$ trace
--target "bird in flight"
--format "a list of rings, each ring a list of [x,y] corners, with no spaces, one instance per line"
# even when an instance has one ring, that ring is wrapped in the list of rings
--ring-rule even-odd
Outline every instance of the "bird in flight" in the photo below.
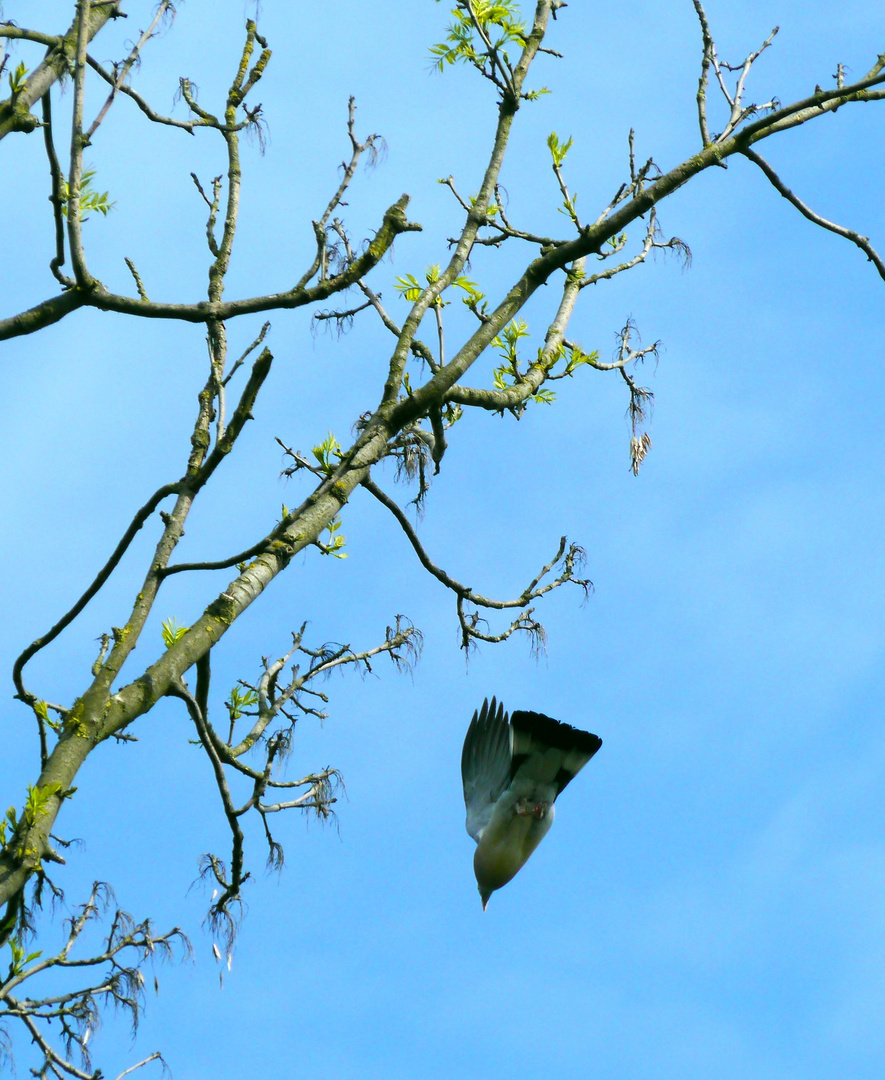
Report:
[[[466,830],[477,843],[473,866],[484,911],[492,892],[506,885],[522,867],[553,824],[557,796],[602,746],[601,738],[536,712],[514,711],[509,717],[493,696],[491,703],[486,699],[478,712],[474,712],[462,750],[462,776],[466,811]]]

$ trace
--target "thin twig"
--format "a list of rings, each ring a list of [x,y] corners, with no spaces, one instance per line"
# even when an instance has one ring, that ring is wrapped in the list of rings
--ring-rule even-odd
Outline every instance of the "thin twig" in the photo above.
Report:
[[[87,143],[91,140],[113,103],[117,92],[123,84],[133,66],[136,62],[143,47],[154,35],[155,29],[163,19],[172,5],[172,0],[162,0],[157,8],[153,19],[147,30],[143,32],[137,43],[133,47],[125,61],[120,65],[116,71],[110,94],[87,132],[85,136]],[[84,54],[84,58],[88,63],[88,57]]]
[[[748,146],[741,152],[750,160],[758,166],[777,191],[794,206],[798,209],[801,214],[813,223],[850,241],[860,248],[874,265],[880,276],[885,280],[885,263],[868,239],[855,231],[828,220],[813,211],[786,186],[768,162]]]
[[[13,676],[18,698],[29,703],[36,701],[36,697],[25,689],[21,676],[24,667],[33,656],[53,641],[77,616],[102,587],[118,564],[140,529],[165,498],[180,491],[180,482],[165,485],[157,490],[136,514],[111,555],[91,584],[72,607],[43,635],[38,638],[19,655],[13,666]]]
[[[42,112],[44,124],[44,143],[50,167],[51,181],[50,201],[52,205],[55,228],[56,253],[50,264],[50,269],[56,279],[64,288],[71,288],[75,283],[73,279],[62,273],[60,268],[65,262],[64,200],[62,196],[64,179],[55,149],[53,135],[51,105],[51,93],[47,92],[41,100]]]

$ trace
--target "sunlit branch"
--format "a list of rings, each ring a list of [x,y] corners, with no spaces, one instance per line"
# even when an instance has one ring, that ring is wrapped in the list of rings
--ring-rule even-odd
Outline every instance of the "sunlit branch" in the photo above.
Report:
[[[312,223],[317,241],[317,252],[312,264],[299,280],[295,288],[304,288],[320,270],[321,280],[325,279],[326,239],[326,227],[332,214],[341,203],[348,188],[355,175],[358,164],[363,154],[369,153],[370,164],[374,164],[378,155],[378,144],[383,145],[383,138],[377,134],[370,134],[363,143],[359,142],[354,133],[356,109],[355,99],[352,95],[348,101],[348,113],[347,130],[352,149],[350,161],[342,163],[342,178],[338,188],[331,198],[320,218]]]
[[[580,258],[574,263],[565,274],[561,299],[555,316],[547,330],[544,346],[537,358],[524,373],[518,375],[513,384],[503,389],[481,389],[454,385],[445,395],[445,402],[481,408],[491,411],[520,410],[531,396],[537,393],[547,379],[560,358],[566,331],[582,286],[584,276],[585,258]],[[485,325],[481,329],[487,337],[490,328]]]
[[[697,98],[698,117],[702,143],[705,148],[711,142],[707,117],[707,91],[709,83],[709,72],[714,46],[705,12],[700,0],[692,0],[701,26],[703,47],[702,52],[701,72],[698,85]]]
[[[94,285],[87,268],[82,236],[81,199],[81,189],[83,166],[83,151],[89,143],[83,132],[83,119],[85,100],[86,51],[88,43],[87,22],[90,11],[90,0],[77,0],[77,33],[73,75],[74,86],[67,199],[67,220],[68,242],[74,276],[78,287],[84,292],[89,292]]]
[[[428,285],[414,303],[405,322],[396,348],[389,362],[382,403],[390,407],[398,400],[407,359],[424,314],[463,271],[480,228],[487,222],[489,206],[497,185],[522,87],[530,66],[543,39],[550,11],[549,0],[541,0],[536,9],[533,28],[527,37],[520,57],[513,70],[509,90],[499,104],[498,119],[491,152],[478,193],[471,207],[447,265],[436,280]]]
[[[381,226],[366,251],[340,273],[308,287],[297,287],[289,291],[232,301],[203,302],[188,304],[154,302],[146,303],[141,299],[114,294],[97,285],[90,291],[72,290],[15,316],[0,320],[0,340],[32,332],[57,321],[76,308],[85,306],[153,319],[170,319],[196,323],[206,323],[212,319],[227,320],[243,315],[280,309],[293,309],[320,301],[355,284],[381,261],[398,235],[411,231],[419,231],[421,226],[408,221],[405,214],[408,196],[404,196],[386,210]]]
[[[28,76],[21,90],[13,97],[0,102],[0,140],[11,132],[32,132],[40,122],[30,112],[30,108],[47,93],[52,85],[60,78],[69,73],[69,57],[62,45],[66,42],[75,42],[80,24],[79,11],[71,27],[63,37],[37,35],[32,31],[5,24],[2,29],[2,37],[34,40],[49,47],[44,59]],[[91,41],[109,19],[125,17],[117,0],[93,0],[88,9],[85,27],[86,38]]]

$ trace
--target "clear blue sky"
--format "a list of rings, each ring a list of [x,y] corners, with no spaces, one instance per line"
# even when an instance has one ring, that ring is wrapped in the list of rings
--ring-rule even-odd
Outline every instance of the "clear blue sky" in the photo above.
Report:
[[[425,631],[424,655],[411,678],[378,661],[374,675],[331,680],[329,721],[297,727],[291,775],[334,764],[348,785],[335,828],[293,817],[275,822],[288,857],[282,876],[263,875],[262,836],[252,827],[248,915],[222,989],[202,920],[210,897],[194,881],[202,852],[226,853],[226,827],[183,709],[166,703],[138,723],[138,744],[102,747],[88,762],[58,832],[83,839],[59,879],[74,904],[96,877],[113,883],[121,907],[192,935],[195,963],[162,968],[136,1044],[111,1016],[97,1038],[96,1061],[108,1076],[160,1048],[178,1078],[327,1074],[342,1080],[468,1080],[516,1075],[694,1080],[881,1078],[885,1064],[885,732],[883,720],[882,412],[879,395],[885,285],[855,247],[806,223],[745,160],[704,176],[660,207],[661,230],[691,245],[692,269],[664,257],[585,293],[570,334],[607,357],[627,316],[663,350],[638,376],[655,394],[653,448],[638,479],[629,474],[625,390],[618,376],[585,371],[521,419],[470,416],[457,427],[419,528],[430,553],[454,575],[491,596],[517,594],[565,535],[585,545],[595,590],[588,604],[564,590],[539,607],[550,641],[539,661],[520,640],[462,655],[451,597],[424,574],[392,519],[359,493],[344,515],[348,560],[302,555],[212,654],[217,709],[237,678],[255,678],[262,655],[278,655],[304,619],[310,640],[374,645],[398,612]],[[490,87],[466,71],[429,72],[428,47],[442,36],[447,6],[416,0],[288,5],[264,0],[259,23],[275,54],[256,95],[270,124],[266,153],[245,145],[243,209],[228,297],[287,288],[309,263],[314,219],[336,184],[349,93],[358,99],[357,133],[382,132],[387,155],[355,182],[345,217],[355,236],[367,236],[404,190],[424,233],[405,235],[371,280],[397,314],[392,278],[445,260],[458,209],[436,179],[452,174],[464,193],[476,188],[495,114]],[[4,344],[0,670],[79,595],[147,494],[180,474],[207,351],[199,328],[80,311],[38,335]],[[627,133],[665,169],[695,152],[699,36],[690,0],[610,5],[569,3],[547,39],[565,58],[539,60],[533,79],[553,92],[521,113],[503,178],[515,223],[566,232],[543,140],[552,129],[575,138],[567,175],[588,218],[604,206],[625,177]],[[303,489],[281,481],[277,437],[305,451],[333,430],[342,441],[379,392],[390,344],[366,315],[343,340],[311,334],[309,311],[273,315],[274,372],[243,439],[192,516],[181,558],[218,558],[254,542]],[[123,256],[134,259],[152,299],[199,300],[205,285],[204,209],[188,176],[223,172],[220,140],[153,127],[120,100],[86,155],[117,208],[85,226],[93,273],[120,292],[131,287]],[[481,912],[460,793],[459,747],[473,709],[490,694],[599,733],[604,748],[560,800],[555,828],[524,870]],[[749,88],[753,100],[803,98],[844,64],[856,79],[885,47],[885,15],[868,0],[710,3],[707,9],[722,58],[737,62],[781,25]],[[885,106],[853,105],[761,148],[786,181],[820,213],[860,230],[884,251]],[[3,141],[3,316],[53,294],[48,180],[37,134]],[[148,47],[135,86],[165,112],[184,73],[214,109],[240,49],[243,2],[186,3],[171,30]],[[84,687],[101,632],[124,621],[152,543],[146,534],[68,635],[31,665],[31,682],[46,699],[69,702]],[[37,740],[7,681],[0,762],[3,808],[36,777]],[[174,580],[132,662],[144,666],[160,650],[159,618],[189,623],[225,582]],[[61,31],[70,4],[5,2],[3,18]],[[148,5],[126,4],[131,18],[104,31],[92,51],[110,62],[148,18]],[[472,270],[493,296],[519,273],[518,252],[479,257]],[[252,341],[262,317],[229,326],[233,354]],[[535,331],[549,312],[543,294],[527,313]]]

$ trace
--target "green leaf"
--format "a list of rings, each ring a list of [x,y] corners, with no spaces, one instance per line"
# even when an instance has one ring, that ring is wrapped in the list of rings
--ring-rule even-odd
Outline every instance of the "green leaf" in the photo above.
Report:
[[[506,362],[505,366],[511,368],[514,376],[518,376],[517,365],[518,356],[517,351],[517,343],[523,338],[529,336],[529,330],[527,324],[521,319],[513,319],[492,342],[493,346],[498,349],[501,355]]]
[[[403,277],[395,277],[395,288],[405,299],[411,302],[417,301],[423,293],[424,289],[413,275],[408,274]],[[428,285],[432,285],[440,279],[441,272],[439,264],[432,264],[425,269],[425,279]],[[444,306],[443,301],[439,297],[434,301],[434,305]]]
[[[411,275],[395,278],[395,288],[405,299],[411,302],[417,301],[423,291],[423,289],[419,282]]]
[[[92,212],[99,212],[105,217],[117,203],[110,201],[108,192],[99,193],[92,185],[92,181],[96,174],[95,169],[90,169],[83,172],[80,187],[80,204],[79,217],[81,221],[85,220]],[[67,180],[63,179],[60,194],[63,215],[67,216],[67,204],[69,200],[69,188]]]
[[[512,44],[524,48],[527,31],[521,19],[518,5],[510,0],[495,3],[491,0],[472,0],[472,13],[489,43],[489,47],[478,33],[466,3],[460,2],[451,12],[455,20],[449,25],[445,41],[431,47],[430,56],[434,67],[441,71],[448,65],[460,62],[470,64],[482,71],[491,58],[498,55],[505,63],[510,64],[510,59],[505,46]]]
[[[345,535],[336,535],[342,524],[339,518],[335,517],[329,524],[326,529],[329,535],[329,539],[327,543],[320,542],[320,548],[323,554],[327,555],[331,555],[336,558],[345,559],[349,555],[341,550],[345,546],[346,540]]]
[[[506,389],[512,384],[506,381],[505,376],[508,370],[503,367],[494,370],[493,375],[493,380],[495,388],[501,390]]]
[[[8,978],[13,978],[21,974],[28,964],[37,959],[42,955],[42,951],[33,952],[26,955],[22,944],[17,938],[11,937],[8,942],[12,956],[9,968]]]
[[[172,617],[162,622],[162,635],[165,646],[169,648],[178,642],[188,631],[190,627],[182,626],[178,626],[176,618]]]
[[[230,694],[229,700],[226,704],[229,711],[231,722],[239,719],[243,714],[244,710],[258,703],[259,697],[257,693],[250,689],[235,686],[232,690]]]
[[[5,816],[0,822],[0,847],[5,847],[7,840],[7,826],[10,830],[10,835],[15,832],[18,822],[16,808],[13,806],[9,806]]]
[[[313,454],[323,472],[329,475],[333,473],[342,456],[340,444],[331,432],[328,432],[325,440],[311,449]]]
[[[47,812],[50,800],[60,791],[60,786],[58,783],[34,786],[28,785],[27,796],[24,809],[24,821],[29,828],[33,827],[42,816]]]
[[[13,96],[19,94],[24,88],[27,75],[27,68],[23,62],[19,62],[14,71],[9,73],[8,80],[11,92]]]
[[[578,367],[587,364],[593,364],[598,362],[599,354],[597,350],[593,350],[590,354],[586,353],[577,345],[573,345],[569,347],[569,356],[563,373],[571,376]]]
[[[569,137],[564,143],[560,142],[559,137],[555,131],[548,136],[547,145],[550,150],[554,165],[558,167],[562,165],[569,150],[573,144],[573,138]]]
[[[38,718],[48,725],[52,730],[56,732],[60,730],[60,723],[49,715],[46,701],[38,700],[31,705]]]

